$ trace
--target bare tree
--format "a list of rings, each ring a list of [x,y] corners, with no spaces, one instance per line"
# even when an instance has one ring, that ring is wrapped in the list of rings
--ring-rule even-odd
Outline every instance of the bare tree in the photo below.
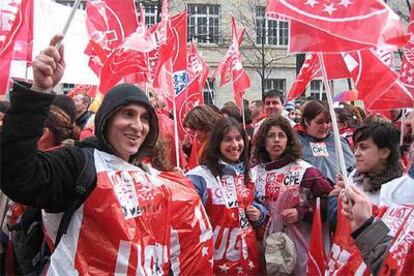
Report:
[[[234,8],[236,20],[247,29],[244,41],[242,45],[243,50],[241,52],[245,61],[245,65],[252,68],[257,72],[261,79],[262,96],[265,92],[265,81],[270,75],[277,64],[283,62],[288,56],[286,51],[276,47],[268,45],[268,37],[278,32],[280,21],[273,22],[278,25],[272,25],[266,24],[266,20],[264,16],[257,16],[258,13],[264,14],[267,1],[259,0],[243,0],[239,1],[235,1]]]

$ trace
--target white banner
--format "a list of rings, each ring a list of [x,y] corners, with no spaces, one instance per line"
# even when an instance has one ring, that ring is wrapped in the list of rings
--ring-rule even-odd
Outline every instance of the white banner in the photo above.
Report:
[[[97,85],[99,80],[88,66],[89,57],[83,53],[88,41],[86,26],[86,12],[82,10],[77,10],[69,29],[64,39],[63,43],[65,47],[65,58],[66,66],[65,73],[60,83],[85,84]],[[37,56],[40,51],[47,47],[53,35],[57,33],[61,33],[72,8],[57,3],[50,0],[36,0],[34,3],[34,24],[33,59]],[[12,77],[26,78],[25,62],[13,62],[11,73]],[[27,78],[32,80],[32,71],[29,67]]]

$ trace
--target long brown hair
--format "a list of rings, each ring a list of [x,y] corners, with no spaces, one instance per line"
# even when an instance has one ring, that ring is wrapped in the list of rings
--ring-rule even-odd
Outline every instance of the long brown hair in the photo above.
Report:
[[[259,162],[263,164],[271,161],[268,153],[266,149],[266,143],[267,135],[271,127],[280,127],[285,133],[287,137],[287,145],[282,157],[287,157],[291,163],[301,158],[302,152],[302,147],[298,140],[297,135],[293,131],[288,120],[280,116],[277,117],[272,117],[265,120],[261,125],[255,137],[254,142],[254,158]]]
[[[220,145],[224,137],[231,129],[235,129],[239,132],[242,137],[244,144],[243,150],[240,156],[239,160],[245,164],[246,168],[245,174],[248,175],[248,170],[247,166],[249,150],[248,147],[248,139],[247,135],[245,131],[241,126],[234,118],[230,117],[223,117],[214,125],[205,150],[202,157],[202,165],[206,166],[210,170],[214,176],[222,176],[222,165],[218,163],[222,155],[220,151]]]

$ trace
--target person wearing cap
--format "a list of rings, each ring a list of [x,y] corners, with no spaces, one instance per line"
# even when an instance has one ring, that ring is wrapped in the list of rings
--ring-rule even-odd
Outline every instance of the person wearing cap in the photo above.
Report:
[[[117,85],[107,93],[95,118],[95,135],[71,147],[64,147],[48,152],[38,151],[36,144],[39,139],[52,102],[55,96],[51,92],[63,75],[64,69],[63,46],[57,49],[56,45],[64,38],[60,35],[55,35],[52,39],[49,47],[42,51],[32,63],[34,80],[32,85],[20,82],[16,82],[11,93],[11,108],[6,114],[0,139],[1,161],[1,190],[14,201],[55,213],[64,212],[73,207],[73,201],[80,198],[78,193],[89,186],[90,190],[83,198],[79,208],[75,209],[65,234],[56,243],[47,271],[47,275],[104,275],[119,274],[156,275],[168,274],[171,269],[169,261],[171,229],[171,193],[161,178],[150,174],[139,167],[139,162],[154,145],[158,135],[158,123],[156,114],[144,92],[134,85],[128,84]],[[88,185],[80,185],[80,181],[88,181]]]

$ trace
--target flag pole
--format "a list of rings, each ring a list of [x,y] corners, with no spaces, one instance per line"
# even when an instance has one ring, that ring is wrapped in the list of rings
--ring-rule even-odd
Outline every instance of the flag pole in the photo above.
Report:
[[[174,94],[173,103],[174,123],[174,133],[175,139],[176,157],[176,161],[177,167],[181,168],[180,167],[180,160],[179,149],[178,132],[178,116],[176,106],[176,98]]]
[[[322,71],[323,81],[325,85],[326,89],[330,115],[332,121],[332,125],[334,133],[335,149],[336,149],[337,159],[339,156],[339,162],[340,172],[344,181],[346,190],[349,189],[348,183],[349,185],[347,174],[342,144],[341,145],[339,130],[333,106],[333,100],[331,88],[327,76],[325,65],[324,65],[322,53],[318,53],[320,64]]]
[[[246,122],[245,117],[244,102],[244,94],[243,92],[242,101],[241,107],[242,111],[242,117],[243,127],[245,131],[246,129]]]
[[[407,110],[403,109],[402,112],[401,122],[400,133],[400,146],[402,146],[404,141],[404,131],[405,125],[404,127],[405,121],[405,113],[406,115],[405,111]]]
[[[76,0],[73,6],[70,14],[66,22],[62,32],[63,36],[63,38],[66,34],[72,21],[76,11],[78,8],[81,2],[81,0]],[[59,41],[56,46],[57,49],[59,49],[61,44],[61,41]]]

